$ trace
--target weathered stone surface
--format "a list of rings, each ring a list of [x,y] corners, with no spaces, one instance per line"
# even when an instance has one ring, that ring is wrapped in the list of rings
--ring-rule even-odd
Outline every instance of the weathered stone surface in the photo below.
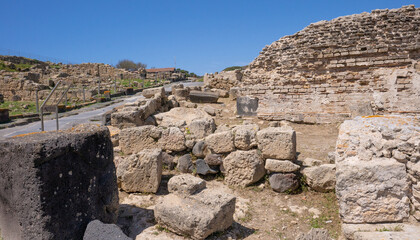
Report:
[[[205,92],[195,91],[191,91],[189,94],[189,98],[191,102],[196,103],[217,103],[219,96],[217,93]]]
[[[178,234],[190,236],[193,239],[204,239],[214,232],[224,230],[231,226],[233,222],[233,216],[235,209],[235,197],[218,191],[206,189],[194,195],[184,196],[170,194],[162,198],[155,207],[154,212],[156,221],[162,226]]]
[[[300,168],[300,166],[292,162],[287,160],[267,159],[266,160],[265,165],[265,169],[271,172],[276,173],[289,173],[298,171]]]
[[[145,149],[156,148],[158,147],[158,142],[162,134],[162,130],[157,127],[153,126],[142,126],[140,127],[128,128],[124,129],[120,132],[119,141],[120,147],[124,154],[130,154],[139,152]]]
[[[184,173],[190,173],[192,172],[194,168],[191,156],[190,154],[186,154],[182,156],[178,159],[177,169],[181,172]]]
[[[175,127],[170,127],[162,130],[162,133],[158,142],[159,147],[163,149],[163,150],[178,151],[182,151],[186,149],[185,142],[185,138],[184,134],[179,128]]]
[[[159,93],[160,94],[163,96],[165,96],[166,95],[165,90],[163,87],[159,87],[157,88],[153,88],[145,89],[142,91],[142,95],[147,98],[151,98],[155,96],[155,94]]]
[[[182,174],[173,177],[169,179],[168,186],[168,191],[171,193],[182,194],[186,194],[190,195],[202,190],[206,188],[206,182],[200,178],[192,176],[193,175],[187,174]]]
[[[418,69],[420,57],[418,54],[405,54],[418,51],[418,28],[420,9],[413,5],[395,9],[374,10],[371,12],[339,17],[330,21],[322,21],[311,24],[295,34],[284,37],[263,48],[259,56],[240,72],[242,79],[234,81],[224,77],[224,73],[207,75],[205,79],[207,87],[223,88],[240,87],[240,96],[249,95],[259,98],[258,117],[267,120],[288,120],[296,122],[319,123],[341,122],[352,117],[360,106],[371,106],[374,113],[399,112],[418,112],[420,104],[418,80],[420,76]],[[405,36],[398,36],[391,33],[404,30]],[[371,115],[368,109],[358,112],[364,115]]]
[[[244,150],[248,150],[257,146],[256,134],[259,130],[259,129],[258,125],[254,124],[250,124],[246,125],[241,125],[236,127],[232,129],[232,131],[234,135],[234,144],[237,149]]]
[[[87,226],[86,230],[83,237],[83,240],[101,240],[105,239],[122,240],[131,240],[131,238],[127,237],[117,225],[113,224],[105,224],[98,220],[95,220],[90,222]]]
[[[193,108],[189,108],[177,107],[179,108],[174,108],[167,112],[161,113],[155,115],[156,120],[159,126],[166,127],[187,127],[192,123],[190,122],[196,119],[202,119],[204,118],[209,120],[207,121],[212,121],[212,117],[202,110]]]
[[[204,159],[197,159],[195,163],[196,165],[196,173],[202,175],[212,174],[216,174],[218,172],[210,168],[208,164],[206,163]]]
[[[281,192],[292,191],[298,188],[299,186],[296,175],[292,173],[282,174],[284,173],[274,173],[276,174],[271,174],[269,178],[270,185],[273,190],[277,192]]]
[[[261,130],[257,132],[258,149],[262,150],[263,157],[268,158],[280,159],[285,160],[294,160],[296,155],[296,135],[295,131],[289,129],[269,127]]]
[[[253,116],[257,115],[257,112],[259,100],[257,97],[247,96],[239,96],[241,97],[237,97],[236,101],[237,111],[237,115],[244,116]]]
[[[204,160],[205,160],[205,161],[208,165],[217,166],[222,164],[223,162],[223,156],[220,154],[207,154]]]
[[[0,141],[0,204],[0,228],[3,239],[82,239],[86,227],[90,221],[97,219],[107,223],[113,223],[117,220],[118,197],[117,181],[115,175],[115,167],[113,161],[113,151],[108,128],[95,125],[81,125],[67,131],[39,133]]]
[[[257,150],[245,151],[238,150],[229,154],[223,161],[224,173],[226,182],[231,185],[240,186],[244,187],[256,182],[262,178],[265,174],[264,161],[260,155],[258,154]]]
[[[117,176],[119,187],[123,190],[127,192],[135,192],[156,193],[159,187],[161,181],[162,169],[162,153],[161,149],[146,149],[134,154],[129,157],[124,159],[119,165],[117,169]]]
[[[189,90],[187,89],[173,89],[172,91],[174,95],[176,100],[179,102],[179,101],[183,101],[187,100],[187,99],[189,95]]]
[[[296,239],[297,240],[332,240],[332,239],[329,235],[328,230],[324,229],[312,228],[309,232],[305,234],[303,233],[299,235]]]
[[[162,161],[163,165],[165,165],[169,168],[167,169],[173,170],[176,164],[175,157],[165,152],[162,152]]]
[[[187,135],[188,133],[188,132],[194,137],[197,139],[201,139],[211,134],[215,131],[216,127],[214,119],[210,118],[203,118],[199,119],[196,119],[192,120],[188,127]]]
[[[307,182],[310,188],[316,191],[321,192],[326,192],[334,190],[335,186],[335,175],[336,169],[335,164],[324,164],[324,165],[309,167],[303,169],[302,174],[304,175]]]
[[[374,239],[393,240],[400,240],[417,239],[420,234],[420,223],[383,223],[381,224],[342,224],[342,232],[345,239],[354,240],[370,240]]]
[[[206,155],[206,145],[204,141],[198,141],[194,146],[192,150],[192,152],[195,156],[200,157],[205,157]]]
[[[212,116],[215,116],[216,114],[216,109],[210,106],[205,106],[203,109],[205,112]]]
[[[419,177],[415,171],[410,170],[413,164],[412,159],[416,162],[415,154],[419,151],[420,133],[420,122],[417,117],[389,116],[358,117],[353,120],[346,121],[341,125],[336,147],[336,180],[336,192],[339,200],[340,214],[344,222],[352,223],[398,222],[408,218],[411,209],[414,217],[420,208],[413,197],[410,203],[411,192],[415,191],[415,183],[419,181]]]
[[[226,153],[231,152],[235,150],[234,141],[234,137],[231,131],[224,131],[226,132],[215,133],[210,135],[205,138],[205,142],[207,146],[208,149],[213,153]]]
[[[316,166],[320,166],[322,163],[322,161],[317,159],[310,158],[306,158],[305,160],[304,158],[303,165],[303,166],[308,167]]]

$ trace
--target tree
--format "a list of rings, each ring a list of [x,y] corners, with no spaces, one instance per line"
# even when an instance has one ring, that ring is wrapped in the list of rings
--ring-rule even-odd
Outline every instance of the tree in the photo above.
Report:
[[[134,70],[141,68],[145,68],[148,66],[145,64],[140,62],[136,63],[134,61],[126,59],[119,61],[116,66],[118,68],[127,69],[125,70],[136,69]]]

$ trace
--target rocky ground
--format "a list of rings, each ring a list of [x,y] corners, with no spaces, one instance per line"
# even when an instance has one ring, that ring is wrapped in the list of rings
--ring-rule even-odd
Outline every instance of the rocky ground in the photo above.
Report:
[[[311,190],[305,185],[291,193],[277,193],[271,189],[267,177],[252,185],[245,188],[229,186],[223,182],[223,176],[219,174],[211,177],[203,177],[207,182],[207,188],[231,194],[237,197],[236,208],[234,218],[235,222],[228,230],[212,234],[208,239],[294,239],[301,233],[306,233],[312,228],[326,228],[332,238],[338,239],[341,231],[341,222],[339,217],[337,201],[334,192],[320,193]],[[180,174],[177,170],[171,170],[165,169],[162,176],[162,182],[156,194],[130,194],[120,191],[120,215],[118,223],[129,237],[140,239],[184,239],[184,237],[175,235],[166,229],[156,224],[153,212],[155,204],[164,196],[168,194],[167,183],[172,176]],[[297,133],[297,142],[298,162],[308,158],[316,158],[328,164],[328,152],[334,151],[338,132],[338,125],[316,125],[290,124]],[[198,108],[208,105],[216,109],[216,121],[217,127],[226,124],[231,126],[248,122],[256,123],[262,128],[267,127],[270,122],[261,120],[255,117],[248,117],[240,118],[235,115],[236,102],[225,98],[219,98],[219,102],[215,104],[198,104]],[[121,152],[116,152],[117,157]]]

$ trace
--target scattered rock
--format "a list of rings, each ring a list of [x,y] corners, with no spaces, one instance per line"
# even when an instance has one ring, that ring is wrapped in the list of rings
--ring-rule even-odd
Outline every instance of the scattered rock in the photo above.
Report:
[[[266,158],[265,169],[267,170],[274,173],[289,173],[297,171],[300,169],[300,166],[291,162],[292,161],[287,160],[267,159]]]
[[[206,188],[206,182],[200,178],[192,176],[193,175],[187,174],[182,174],[173,177],[169,179],[168,186],[168,190],[170,193],[183,194],[187,194],[189,195],[194,194]]]
[[[211,134],[215,131],[216,127],[215,123],[213,118],[202,118],[200,119],[196,119],[192,120],[188,127],[187,134],[191,134],[197,139],[201,139]]]
[[[335,162],[335,152],[329,152],[327,157],[327,161],[328,160],[330,164],[334,164]]]
[[[248,125],[242,125],[235,127],[232,131],[234,135],[234,143],[235,147],[241,150],[248,150],[257,146],[256,133],[257,133],[259,129],[258,125],[254,124],[250,124]]]
[[[143,89],[142,94],[145,98],[151,98],[155,96],[155,94],[159,93],[160,94],[163,96],[165,96],[166,95],[165,90],[163,87],[157,87],[159,88],[155,88]]]
[[[211,234],[218,231],[223,231],[232,225],[233,221],[233,216],[235,209],[235,197],[228,194],[213,190],[206,189],[196,194],[188,196],[183,196],[172,194],[170,194],[162,198],[156,205],[154,210],[155,218],[158,224],[180,235],[187,235],[194,239],[204,239]]]
[[[214,166],[218,166],[222,164],[223,162],[223,156],[219,154],[207,154],[204,160],[205,160],[205,162],[209,165]]]
[[[175,127],[169,127],[169,128],[162,130],[160,139],[158,141],[158,145],[164,150],[176,151],[177,152],[182,151],[186,149],[185,142],[185,138],[184,134],[179,128]]]
[[[204,175],[211,174],[215,174],[218,172],[210,168],[207,164],[204,159],[197,159],[196,162],[196,170],[197,174]]]
[[[280,128],[276,128],[271,127],[264,129],[257,132],[258,149],[261,150],[264,158],[270,158],[286,160],[294,160],[296,155],[296,135],[295,131],[291,130],[287,130]]]
[[[87,226],[86,230],[83,237],[83,240],[101,240],[105,239],[122,240],[131,240],[131,238],[127,237],[117,225],[113,224],[105,224],[98,220],[95,220],[90,222]]]
[[[184,173],[192,173],[194,168],[191,156],[190,154],[186,154],[184,155],[178,159],[177,169],[181,172]]]
[[[127,128],[120,131],[119,142],[122,151],[125,154],[130,154],[139,152],[146,149],[157,148],[157,143],[160,138],[162,133],[160,129],[154,126],[142,126],[140,127]]]
[[[318,166],[320,166],[322,163],[322,161],[317,159],[310,158],[306,158],[305,160],[304,158],[303,164],[302,162],[303,166],[307,167]]]
[[[216,109],[210,106],[205,106],[203,109],[205,112],[212,116],[215,116],[216,114]]]
[[[204,141],[198,141],[194,146],[193,150],[192,151],[193,154],[198,157],[205,157],[206,155],[205,150],[206,152],[206,145]]]
[[[292,191],[296,190],[299,186],[299,183],[295,174],[291,173],[286,174],[280,173],[276,173],[271,175],[270,174],[269,181],[270,185],[273,190],[277,192],[281,192]]]
[[[257,150],[245,151],[238,150],[229,154],[223,161],[223,166],[224,170],[225,180],[229,185],[240,186],[244,187],[256,182],[262,178],[265,174],[264,161],[261,156],[257,152]]]
[[[232,132],[230,131],[224,131],[226,132],[215,133],[210,135],[205,138],[205,142],[209,150],[213,153],[226,153],[231,152],[235,150],[234,142],[234,138]]]
[[[335,164],[324,164],[324,165],[309,167],[303,169],[302,174],[304,175],[307,182],[310,188],[316,191],[321,192],[326,192],[334,190],[335,186],[335,173],[336,169]]]
[[[165,152],[162,152],[162,161],[163,165],[168,167],[168,169],[172,170],[174,169],[176,164],[175,159],[176,158],[171,155]]]
[[[159,187],[161,179],[162,171],[162,153],[161,149],[146,149],[136,154],[134,154],[129,157],[124,159],[119,165],[117,171],[117,175],[118,183],[121,189],[127,192],[137,192],[156,193]]]

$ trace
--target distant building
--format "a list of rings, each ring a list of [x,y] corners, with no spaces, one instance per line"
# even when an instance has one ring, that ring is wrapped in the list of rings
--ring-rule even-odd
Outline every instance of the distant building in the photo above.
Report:
[[[146,69],[146,78],[151,79],[157,78],[160,79],[171,79],[172,75],[176,72],[176,69],[174,68],[155,68],[153,69]]]

